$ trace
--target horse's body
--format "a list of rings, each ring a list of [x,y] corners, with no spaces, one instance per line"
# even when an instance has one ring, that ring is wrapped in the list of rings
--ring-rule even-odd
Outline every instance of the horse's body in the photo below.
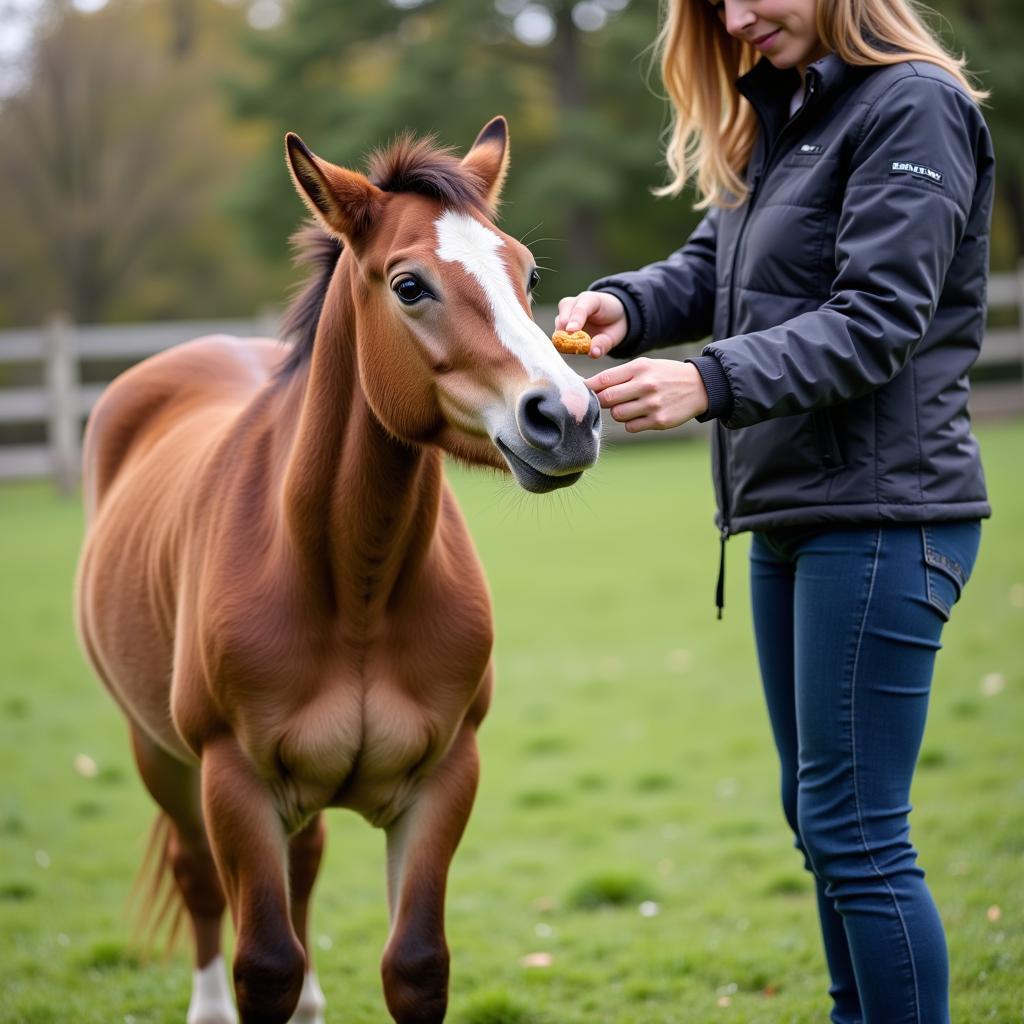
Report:
[[[282,354],[274,342],[208,337],[174,349],[126,374],[108,391],[93,421],[89,457],[100,492],[95,503],[106,513],[95,518],[82,564],[82,630],[94,662],[118,701],[146,736],[175,759],[196,763],[198,750],[224,726],[245,739],[249,754],[264,772],[281,769],[278,812],[291,830],[323,806],[347,806],[384,825],[402,808],[413,778],[444,752],[470,705],[486,708],[491,623],[485,583],[461,514],[443,478],[440,449],[416,452],[371,429],[365,406],[335,423],[339,438],[320,438],[345,455],[344,486],[301,498],[317,504],[319,521],[347,524],[337,552],[329,551],[329,537],[295,538],[273,497],[281,495],[301,409],[293,389],[269,383]],[[419,498],[412,507],[407,500],[412,482]],[[350,447],[344,435],[354,428],[359,436]]]
[[[596,402],[556,358],[527,313],[523,249],[488,224],[507,161],[504,121],[490,124],[462,164],[419,145],[391,154],[391,190],[319,160],[291,137],[288,154],[299,190],[344,251],[321,238],[321,278],[292,317],[308,335],[283,366],[278,343],[209,336],[141,363],[110,386],[91,417],[84,451],[88,531],[79,572],[78,625],[89,657],[129,720],[139,771],[170,823],[166,855],[193,924],[197,967],[189,1024],[222,1024],[235,1020],[219,958],[220,922],[227,899],[239,934],[233,974],[243,1023],[324,1020],[307,941],[307,907],[323,844],[320,810],[347,807],[387,830],[391,931],[382,968],[388,1008],[399,1023],[442,1021],[448,992],[442,907],[447,869],[468,817],[477,781],[476,729],[490,702],[492,623],[486,583],[460,511],[443,477],[443,452],[513,471],[524,486],[541,491],[573,481],[597,456]],[[505,282],[484,279],[499,252]]]

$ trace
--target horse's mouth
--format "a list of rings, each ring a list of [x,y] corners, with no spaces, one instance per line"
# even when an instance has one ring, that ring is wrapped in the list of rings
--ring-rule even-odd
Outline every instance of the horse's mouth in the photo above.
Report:
[[[533,493],[545,493],[572,485],[582,477],[582,470],[575,470],[560,474],[545,473],[515,453],[500,437],[495,437],[494,442],[518,482],[524,489]]]

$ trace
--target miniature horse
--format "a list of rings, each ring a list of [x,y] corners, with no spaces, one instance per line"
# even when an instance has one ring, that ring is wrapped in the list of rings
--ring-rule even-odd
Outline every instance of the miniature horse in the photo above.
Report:
[[[307,925],[309,901],[324,843],[323,808],[348,807],[386,831],[390,932],[381,964],[386,1004],[398,1024],[440,1023],[446,1013],[449,963],[442,918],[447,872],[473,803],[478,774],[476,733],[491,697],[492,617],[481,565],[443,471],[443,456],[508,470],[527,491],[542,492],[573,483],[598,457],[600,428],[598,402],[531,318],[529,293],[538,276],[529,250],[491,224],[507,165],[507,126],[499,117],[485,127],[464,159],[407,137],[373,159],[368,177],[327,163],[289,134],[285,152],[297,189],[319,222],[314,248],[319,271],[289,312],[290,351],[271,340],[206,337],[167,351],[129,370],[107,390],[87,425],[84,465],[88,525],[76,588],[79,632],[88,657],[126,716],[140,774],[166,819],[166,860],[191,921],[197,960],[188,1024],[237,1022],[219,949],[222,914],[229,905],[238,938],[232,974],[242,1024],[322,1023],[324,1001],[313,970]]]

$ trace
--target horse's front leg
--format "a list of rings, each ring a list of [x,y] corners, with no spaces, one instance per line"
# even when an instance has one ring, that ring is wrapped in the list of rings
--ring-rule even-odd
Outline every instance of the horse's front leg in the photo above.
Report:
[[[202,795],[204,816],[216,864],[231,909],[236,931],[234,966],[235,989],[242,1024],[285,1024],[293,1014],[303,985],[306,960],[290,919],[287,873],[287,837],[267,787],[233,736],[224,736],[206,745],[202,753]]]
[[[463,724],[450,750],[432,774],[422,784],[414,803],[387,829],[388,857],[388,889],[391,912],[391,929],[382,964],[385,998],[391,1015],[398,1024],[440,1024],[447,1012],[449,957],[444,931],[444,902],[448,869],[466,824],[474,799],[479,775],[475,725]]]
[[[321,862],[325,841],[325,827],[321,814],[316,814],[301,831],[291,837],[289,848],[289,862],[292,922],[296,933],[306,953],[307,969],[298,1004],[289,1024],[324,1024],[325,999],[314,970],[312,949],[309,940],[309,907],[313,888]]]

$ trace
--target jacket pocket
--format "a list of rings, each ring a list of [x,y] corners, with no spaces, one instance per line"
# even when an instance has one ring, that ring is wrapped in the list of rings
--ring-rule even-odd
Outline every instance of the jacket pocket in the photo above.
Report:
[[[839,444],[834,422],[829,410],[825,409],[816,411],[813,415],[819,458],[823,469],[830,471],[841,469],[845,467],[845,461]]]
[[[953,605],[958,601],[968,577],[968,571],[958,559],[937,549],[928,527],[922,525],[921,530],[926,570],[927,600],[940,614],[944,620],[948,621]]]

